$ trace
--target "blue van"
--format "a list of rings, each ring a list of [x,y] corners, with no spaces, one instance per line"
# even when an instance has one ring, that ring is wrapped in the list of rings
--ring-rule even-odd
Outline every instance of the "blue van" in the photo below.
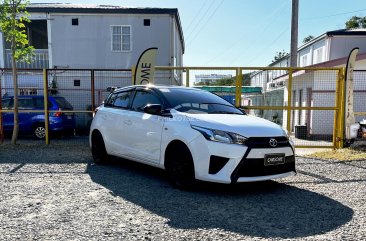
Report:
[[[45,139],[45,127],[44,104],[44,96],[38,95],[22,95],[18,97],[18,102],[19,110],[23,111],[26,110],[41,110],[38,112],[19,112],[19,134],[30,134],[39,139]],[[48,96],[48,109],[51,111],[57,111],[49,113],[49,129],[52,134],[73,135],[76,127],[75,114],[73,113],[63,113],[62,110],[73,110],[72,106],[64,97],[56,96]],[[11,112],[3,112],[3,129],[5,133],[11,133],[14,125],[14,114]],[[10,110],[14,108],[14,96],[2,97],[2,110]]]

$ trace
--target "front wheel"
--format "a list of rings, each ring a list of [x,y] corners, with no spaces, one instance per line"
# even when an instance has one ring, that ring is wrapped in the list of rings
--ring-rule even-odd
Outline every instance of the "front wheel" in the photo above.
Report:
[[[179,144],[169,150],[168,149],[166,160],[166,170],[171,183],[174,186],[181,189],[188,189],[192,188],[195,182],[194,166],[193,159],[189,150],[184,144]]]
[[[93,134],[91,150],[93,159],[96,164],[103,164],[109,161],[110,157],[107,153],[103,139],[100,133],[96,133],[94,134]]]

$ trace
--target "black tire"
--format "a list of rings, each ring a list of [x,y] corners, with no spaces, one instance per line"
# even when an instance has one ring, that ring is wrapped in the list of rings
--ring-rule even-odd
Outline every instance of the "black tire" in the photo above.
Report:
[[[100,133],[98,132],[97,132],[93,134],[92,139],[92,144],[91,148],[92,154],[93,159],[96,164],[104,164],[108,162],[110,158],[106,151],[104,141]]]
[[[178,143],[169,148],[166,154],[165,163],[165,167],[170,181],[173,186],[182,189],[186,189],[184,190],[190,189],[194,186],[195,182],[194,165],[192,156],[188,148],[182,143]]]
[[[36,139],[41,139],[41,140],[45,139],[46,135],[46,130],[44,125],[42,124],[38,124],[34,126],[33,130],[33,134]]]

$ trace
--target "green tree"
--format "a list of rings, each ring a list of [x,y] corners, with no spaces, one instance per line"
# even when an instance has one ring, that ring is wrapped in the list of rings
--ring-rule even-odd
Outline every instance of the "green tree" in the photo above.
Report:
[[[311,41],[313,38],[314,40],[314,36],[310,35],[309,35],[303,39],[303,44],[304,44]]]
[[[12,59],[12,69],[14,92],[14,126],[13,133],[11,141],[12,144],[16,144],[18,136],[19,128],[18,105],[18,94],[17,71],[16,62],[26,62],[30,63],[32,60],[34,48],[29,45],[27,37],[25,23],[30,21],[28,17],[29,15],[26,10],[26,6],[30,3],[26,0],[0,0],[0,30],[4,35],[5,41],[9,42],[11,47]]]
[[[277,54],[275,55],[273,61],[272,59],[272,63],[273,63],[279,60],[288,55],[288,53],[284,50],[280,51],[275,53]]]
[[[350,18],[345,24],[346,28],[349,29],[366,28],[366,16],[364,17],[360,17],[354,16]]]

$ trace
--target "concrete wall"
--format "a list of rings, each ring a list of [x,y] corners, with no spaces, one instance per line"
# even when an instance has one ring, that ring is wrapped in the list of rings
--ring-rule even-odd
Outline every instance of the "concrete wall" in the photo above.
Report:
[[[158,47],[157,65],[167,66],[171,64],[170,42],[171,40],[171,24],[172,18],[168,15],[139,15],[133,14],[109,15],[51,14],[50,19],[52,54],[52,64],[55,66],[62,66],[72,68],[129,68],[136,64],[141,53],[146,49],[152,47]],[[111,25],[127,25],[131,26],[132,51],[127,52],[113,52],[111,49]],[[177,59],[181,60],[182,56],[181,43],[176,43]],[[79,26],[73,26],[71,22],[73,18],[79,18]],[[142,24],[144,19],[150,19],[151,25],[146,27]]]
[[[333,36],[331,40],[330,55],[330,60],[339,59],[337,58],[347,57],[352,49],[356,47],[360,47],[359,53],[363,53],[366,52],[366,36]]]

